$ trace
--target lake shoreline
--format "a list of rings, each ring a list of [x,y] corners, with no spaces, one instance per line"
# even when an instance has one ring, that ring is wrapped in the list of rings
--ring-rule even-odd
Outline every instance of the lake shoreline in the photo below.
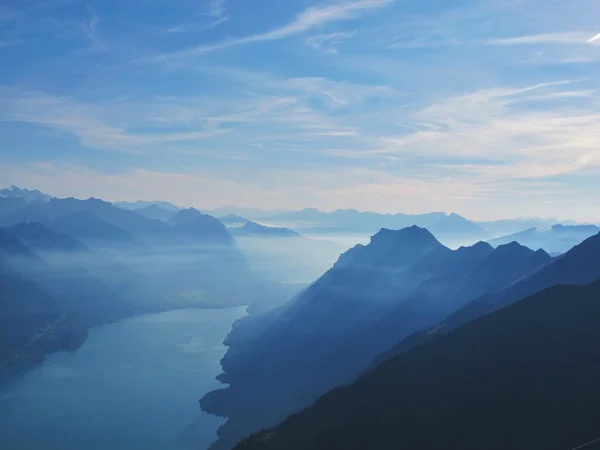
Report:
[[[246,315],[250,314],[248,311],[254,304],[245,302],[244,303],[227,305],[216,305],[209,303],[202,305],[196,305],[188,307],[179,307],[159,309],[136,313],[129,316],[116,319],[69,331],[60,338],[56,344],[50,347],[39,349],[40,351],[30,354],[24,355],[20,355],[23,360],[21,364],[4,365],[0,364],[0,394],[12,384],[16,382],[21,378],[37,368],[46,361],[48,357],[54,354],[63,352],[70,353],[77,352],[80,348],[84,346],[89,337],[89,333],[96,328],[119,323],[145,316],[150,315],[189,310],[201,311],[224,310],[239,308],[245,308]],[[226,335],[223,340],[225,341]]]
[[[119,445],[109,447],[116,450],[177,450],[208,448],[217,438],[217,430],[223,420],[204,413],[199,409],[197,398],[223,385],[216,379],[221,370],[220,361],[226,351],[224,342],[235,322],[246,315],[246,306],[216,309],[190,308],[142,315],[100,327],[93,327],[84,345],[74,352],[54,352],[43,363],[0,391],[0,416],[3,426],[0,436],[0,445],[16,450],[35,448],[41,450],[63,448],[65,435],[81,442],[76,448],[99,450],[107,448],[109,438]],[[86,411],[93,412],[97,419],[90,422]],[[122,422],[133,420],[128,427]],[[22,440],[31,444],[19,446]],[[44,442],[37,442],[38,437],[44,437]],[[82,426],[70,425],[80,421]],[[167,416],[160,411],[170,411]]]

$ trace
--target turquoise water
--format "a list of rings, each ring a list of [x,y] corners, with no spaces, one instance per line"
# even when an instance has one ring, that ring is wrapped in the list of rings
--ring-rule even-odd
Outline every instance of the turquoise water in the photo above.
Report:
[[[216,437],[216,431],[222,420],[204,413],[199,409],[198,398],[221,384],[213,378],[220,373],[220,361],[226,350],[222,342],[234,321],[245,314],[244,308],[219,310],[185,310],[145,316],[93,329],[86,343],[76,353],[58,353],[50,356],[45,363],[0,393],[0,449],[13,450],[182,450],[192,448],[205,450]]]

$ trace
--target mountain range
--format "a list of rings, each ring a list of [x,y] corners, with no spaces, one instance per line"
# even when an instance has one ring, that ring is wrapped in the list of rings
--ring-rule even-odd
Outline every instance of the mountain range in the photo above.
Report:
[[[372,327],[353,330],[351,345],[331,349],[320,362],[307,347],[312,346],[306,334],[291,348],[286,340],[296,321],[296,317],[285,317],[285,313],[251,334],[245,329],[244,344],[235,339],[235,333],[227,340],[235,352],[223,361],[226,372],[222,378],[232,386],[204,397],[206,408],[231,419],[221,430],[221,439],[213,448],[229,448],[252,428],[257,432],[308,406],[319,397],[317,380],[331,380],[331,366],[341,367],[344,374],[363,375],[352,385],[327,394],[305,413],[294,415],[279,428],[261,433],[241,443],[239,449],[270,448],[390,448],[495,448],[488,442],[497,442],[500,448],[530,448],[535,437],[545,443],[567,445],[577,439],[584,444],[592,429],[583,427],[584,435],[577,434],[580,419],[590,412],[589,407],[578,409],[576,401],[586,395],[578,390],[560,389],[557,384],[580,373],[580,366],[595,370],[592,360],[595,348],[585,341],[595,327],[594,319],[586,323],[584,332],[578,329],[578,320],[585,321],[588,307],[595,315],[600,314],[598,283],[581,288],[600,279],[600,235],[595,235],[559,257],[552,259],[542,250],[534,252],[514,243],[494,249],[472,273],[479,282],[460,283],[473,298],[478,284],[496,283],[494,287],[479,289],[479,295],[454,311],[444,308],[445,319],[428,328],[418,324],[420,329],[374,359],[370,366],[354,371],[351,361],[367,347],[372,355],[377,355],[372,340],[396,336],[408,318],[410,324],[439,305],[441,290],[434,290],[433,304],[421,290],[410,309],[402,305]],[[564,416],[570,428],[554,434],[559,440],[555,442],[538,429],[531,433],[523,431],[530,423],[551,428],[546,408],[554,392],[560,392],[569,402]],[[538,367],[536,379],[526,378],[527,362],[541,356],[550,358],[542,362],[549,367],[565,367],[565,373],[544,388],[543,402],[521,396],[536,390],[537,382],[544,383],[544,373]],[[271,398],[271,393],[279,400],[260,403],[273,414],[247,419],[244,414],[249,403]],[[525,383],[518,389],[499,391],[489,388],[505,381],[509,377],[512,383]],[[263,365],[286,381],[286,389],[277,390],[276,382],[261,370]],[[576,352],[577,347],[560,342],[564,331],[567,343],[574,335],[586,350],[582,355]],[[375,245],[370,252],[369,265],[386,252]],[[504,401],[503,393],[513,400],[494,417],[495,405]],[[339,260],[346,268],[356,263],[354,255]],[[329,314],[331,321],[348,314],[339,306],[337,315]],[[264,386],[249,379],[250,372],[257,379],[269,379]],[[499,350],[502,359],[490,363],[484,355],[494,358]],[[440,262],[440,248],[428,254]],[[488,421],[493,427],[484,427],[473,415]],[[340,386],[352,380],[338,378],[333,384]],[[274,331],[278,321],[285,323],[285,330]],[[560,321],[562,314],[571,321],[564,328]],[[408,384],[403,382],[407,373],[416,374]],[[441,390],[448,394],[439,398],[430,394]],[[312,372],[303,370],[307,360],[311,361]],[[532,407],[529,412],[516,417],[515,412]],[[318,351],[328,344],[321,336]],[[563,356],[573,350],[577,360]],[[522,348],[524,352],[514,356],[510,351]],[[482,369],[495,374],[495,378],[482,374]],[[523,436],[523,444],[514,441],[514,436]],[[560,338],[548,338],[557,329]],[[480,397],[474,392],[483,392],[492,398]],[[446,374],[454,374],[446,386]],[[373,421],[363,414],[371,410]],[[236,384],[247,386],[235,392]],[[505,429],[497,427],[496,423],[506,423]],[[426,283],[429,292],[436,284]],[[363,391],[367,379],[370,391]],[[545,301],[554,302],[546,310]],[[505,317],[497,325],[495,317]],[[531,295],[536,299],[520,302]],[[286,351],[294,356],[283,359]],[[457,422],[447,415],[456,414]],[[554,403],[554,411],[563,404]],[[533,448],[556,448],[544,445]],[[467,330],[479,330],[470,335]],[[513,319],[511,311],[518,311]]]
[[[298,238],[302,235],[294,231],[287,228],[266,226],[252,221],[248,221],[242,226],[238,226],[230,227],[229,229],[232,234],[236,236],[249,236],[260,237],[283,238]]]
[[[91,327],[144,313],[195,307],[248,306],[249,315],[235,323],[225,342],[228,347],[218,379],[227,385],[204,396],[199,403],[205,411],[227,419],[212,450],[246,449],[386,449],[573,448],[595,439],[597,416],[594,406],[600,395],[596,388],[597,321],[600,317],[600,229],[594,226],[559,225],[538,219],[476,223],[455,214],[391,215],[346,210],[324,213],[314,209],[264,212],[223,207],[218,217],[198,210],[159,202],[110,203],[99,199],[52,198],[39,191],[11,187],[0,192],[0,382],[37,365],[48,352],[77,349]],[[372,233],[369,243],[342,251],[337,245],[311,237],[312,233],[323,235]],[[440,242],[476,239],[479,243],[455,248]],[[508,229],[501,238],[489,239]]]
[[[342,255],[334,267],[287,305],[260,317],[250,317],[240,322],[227,339],[230,350],[222,361],[224,373],[218,378],[229,386],[206,395],[200,403],[206,411],[229,419],[222,428],[215,449],[229,448],[247,434],[276,424],[288,415],[308,406],[327,390],[351,381],[372,365],[374,360],[414,333],[435,325],[478,299],[505,298],[504,292],[528,291],[513,286],[536,284],[537,275],[557,266],[562,259],[554,260],[543,250],[534,251],[515,243],[496,248],[484,243],[452,250],[444,246],[427,230],[416,226],[398,231],[380,230],[366,246],[359,245]],[[539,289],[552,285],[552,280],[547,280]]]
[[[152,206],[155,206],[167,211],[174,213],[182,209],[182,208],[170,202],[162,201],[136,201],[132,202],[122,201],[119,201],[112,203],[116,206],[123,209],[138,211],[145,209]]]
[[[434,213],[415,215],[401,214],[383,214],[353,210],[340,210],[327,213],[313,208],[309,208],[299,211],[292,211],[273,214],[266,214],[258,218],[262,221],[291,228],[303,232],[318,234],[373,234],[382,228],[399,229],[415,225],[426,228],[441,239],[469,239],[474,240],[487,238],[487,234],[479,225],[456,214]]]
[[[0,198],[13,198],[22,199],[29,203],[44,203],[49,201],[53,198],[50,196],[45,194],[38,190],[33,190],[21,189],[14,185],[7,188],[0,189]]]
[[[44,355],[54,351],[76,349],[87,337],[86,328],[78,324],[73,315],[60,310],[55,300],[35,283],[25,278],[11,266],[4,254],[0,251],[0,381],[33,367],[43,360]],[[0,231],[0,245],[7,245],[5,237]]]
[[[491,245],[496,246],[506,244],[514,241],[533,249],[543,249],[549,253],[554,254],[560,254],[566,252],[586,239],[600,232],[600,227],[593,225],[589,225],[567,226],[559,224],[544,228],[532,228],[516,233],[489,241]]]
[[[236,445],[235,450],[357,450],[369,448],[384,450],[410,449],[423,450],[458,448],[467,450],[492,449],[536,449],[559,450],[593,447],[599,436],[598,430],[600,391],[597,386],[600,369],[596,359],[600,349],[600,282],[583,286],[555,286],[506,308],[496,311],[453,332],[385,362],[350,385],[330,391],[308,409],[291,417],[278,427],[260,432]]]
[[[34,191],[10,189],[13,197],[0,197],[0,255],[3,270],[0,282],[6,289],[0,293],[0,309],[6,309],[5,320],[14,320],[19,326],[5,326],[1,336],[4,342],[11,343],[0,354],[0,377],[20,372],[43,359],[45,353],[83,342],[90,327],[145,313],[193,307],[219,307],[252,305],[252,311],[260,311],[280,304],[293,294],[291,288],[261,279],[250,266],[228,229],[215,218],[193,209],[174,212],[167,223],[98,199],[85,200],[49,198],[45,201],[27,199],[20,196]],[[23,330],[39,339],[39,345],[29,345]]]

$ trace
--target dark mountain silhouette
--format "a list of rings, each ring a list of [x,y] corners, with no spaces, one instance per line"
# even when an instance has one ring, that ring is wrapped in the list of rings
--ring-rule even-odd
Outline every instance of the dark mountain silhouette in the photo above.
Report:
[[[300,237],[300,234],[292,230],[286,228],[272,227],[262,225],[255,222],[248,221],[241,227],[234,227],[230,228],[230,232],[236,236],[272,237],[281,238],[296,238]]]
[[[222,362],[224,373],[218,378],[231,386],[209,394],[202,399],[202,406],[207,411],[230,419],[221,429],[221,440],[215,445],[215,449],[227,448],[248,433],[276,423],[288,415],[308,405],[329,389],[352,380],[369,367],[374,358],[421,328],[432,326],[479,296],[499,290],[527,275],[551,259],[546,253],[529,250],[517,244],[494,249],[485,242],[453,251],[445,247],[426,229],[411,227],[398,231],[382,230],[371,238],[369,245],[359,245],[342,255],[334,267],[283,309],[266,318],[250,332],[241,325],[232,331],[230,350]],[[244,343],[237,337],[238,333],[245,336]],[[252,405],[261,404],[260,410]]]
[[[151,219],[160,220],[165,222],[178,212],[172,209],[167,209],[156,204],[152,204],[141,209],[135,209],[135,212],[143,216]]]
[[[494,246],[506,244],[514,241],[533,249],[543,249],[549,253],[557,254],[566,252],[586,239],[600,232],[600,228],[594,225],[567,226],[561,225],[553,225],[552,227],[542,228],[533,228],[489,241]]]
[[[504,289],[493,294],[481,296],[461,308],[431,329],[426,329],[415,333],[381,356],[376,361],[380,361],[392,356],[409,350],[415,346],[449,332],[460,326],[488,313],[511,304],[523,298],[534,294],[557,284],[582,285],[590,283],[600,278],[600,233],[586,240],[566,253],[545,264],[527,276],[508,286]]]
[[[461,298],[475,298],[488,292],[496,292],[527,275],[536,268],[541,266],[549,262],[551,258],[547,253],[542,250],[534,251],[515,242],[499,246],[488,255],[470,276],[475,281],[467,283],[466,287],[461,293]],[[478,289],[477,286],[486,286],[482,289]]]
[[[600,372],[597,356],[600,352],[600,282],[584,286],[556,286],[463,326],[457,330],[384,363],[352,384],[329,392],[308,409],[291,417],[279,426],[243,440],[235,450],[360,450],[370,448],[384,450],[410,449],[423,450],[458,448],[467,450],[492,449],[537,449],[560,450],[577,448],[598,438],[600,389],[597,382]]]

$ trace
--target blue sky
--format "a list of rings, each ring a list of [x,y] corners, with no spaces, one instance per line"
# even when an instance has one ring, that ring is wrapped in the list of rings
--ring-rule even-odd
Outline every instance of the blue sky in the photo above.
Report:
[[[600,179],[600,6],[596,0],[188,0],[4,0],[0,5],[0,184],[42,189],[53,195],[97,196],[112,200],[154,199],[211,209],[224,204],[266,208],[352,208],[384,212],[453,211],[477,219],[535,215],[600,221]]]

